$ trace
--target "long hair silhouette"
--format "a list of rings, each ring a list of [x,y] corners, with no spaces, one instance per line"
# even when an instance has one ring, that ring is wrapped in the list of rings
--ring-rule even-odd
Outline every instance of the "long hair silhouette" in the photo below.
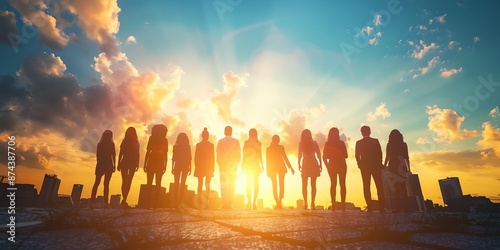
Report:
[[[304,153],[309,154],[313,152],[313,140],[311,131],[308,129],[304,129],[301,134],[301,138],[300,142],[303,148],[304,152]]]

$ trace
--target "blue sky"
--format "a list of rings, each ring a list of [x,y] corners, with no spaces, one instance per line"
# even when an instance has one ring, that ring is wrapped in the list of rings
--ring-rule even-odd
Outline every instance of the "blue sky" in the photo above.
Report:
[[[351,152],[354,142],[360,138],[359,126],[369,124],[384,148],[390,131],[396,127],[403,133],[411,151],[415,171],[429,177],[422,186],[433,200],[440,199],[436,180],[450,175],[463,176],[463,185],[471,193],[497,197],[498,183],[500,148],[499,95],[500,34],[495,27],[500,22],[499,3],[495,1],[419,1],[239,1],[90,1],[86,4],[67,1],[48,2],[39,0],[31,4],[0,2],[0,20],[5,27],[0,44],[0,75],[13,77],[14,88],[3,78],[1,84],[9,87],[8,94],[16,88],[25,89],[29,94],[9,97],[2,105],[1,133],[14,133],[24,138],[26,161],[21,166],[39,171],[66,171],[69,179],[75,173],[54,166],[64,164],[77,164],[79,160],[92,161],[92,152],[81,145],[94,132],[104,127],[94,125],[103,120],[103,114],[92,108],[95,103],[110,103],[143,87],[147,97],[134,99],[126,115],[120,117],[114,109],[105,116],[119,141],[126,126],[137,126],[146,140],[148,126],[158,122],[170,122],[172,141],[178,132],[187,130],[194,144],[205,125],[213,131],[213,141],[221,136],[223,125],[235,125],[236,136],[243,141],[249,128],[258,127],[265,146],[271,134],[281,134],[292,156],[296,150],[297,136],[303,128],[310,128],[321,144],[330,126],[338,126],[346,136]],[[71,96],[51,83],[46,83],[56,97],[52,102],[35,86],[43,86],[30,74],[32,67],[41,75],[73,82]],[[36,131],[45,131],[54,140],[43,146],[47,152],[34,149],[48,138]],[[19,47],[13,45],[6,35],[14,33],[24,41]],[[51,114],[43,122],[29,111],[37,109]],[[349,157],[353,183],[359,183],[355,162]],[[55,25],[42,26],[39,21],[55,19]],[[476,170],[482,171],[480,179],[474,178],[469,173]],[[487,187],[476,188],[477,181],[489,183]],[[361,202],[361,192],[351,199]],[[91,165],[81,173],[93,173]],[[328,185],[327,173],[323,173],[324,185]],[[15,18],[15,28],[6,25]],[[61,150],[72,157],[60,157]],[[108,91],[110,96],[96,95]],[[37,154],[46,158],[41,163]],[[70,146],[62,146],[56,142],[63,142]]]

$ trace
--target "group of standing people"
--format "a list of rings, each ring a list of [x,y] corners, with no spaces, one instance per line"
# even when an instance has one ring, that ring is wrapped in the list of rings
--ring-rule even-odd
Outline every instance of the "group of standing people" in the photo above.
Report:
[[[216,149],[209,139],[209,133],[206,127],[201,134],[201,141],[195,146],[194,159],[195,168],[194,176],[198,178],[198,197],[208,200],[211,179],[214,175],[214,164],[218,163],[220,171],[220,184],[223,209],[231,209],[238,166],[241,161],[241,167],[246,176],[247,209],[256,209],[256,202],[259,191],[259,175],[264,172],[264,162],[257,130],[253,128],[249,130],[248,139],[244,142],[242,151],[239,141],[232,137],[232,127],[227,126],[224,131],[225,137],[219,140]],[[378,140],[370,137],[371,131],[367,125],[361,128],[362,139],[356,142],[355,157],[362,176],[364,195],[369,213],[373,210],[370,187],[372,176],[377,189],[380,212],[386,212],[382,171],[387,165],[392,182],[390,187],[394,189],[397,199],[396,210],[408,210],[405,179],[409,169],[408,149],[401,133],[396,129],[390,132],[384,164],[382,164],[382,150]],[[331,182],[330,192],[332,204],[332,210],[336,210],[337,179],[340,187],[340,210],[345,211],[347,163],[348,152],[345,142],[341,140],[339,129],[333,127],[329,131],[323,150],[323,156],[317,142],[313,139],[311,131],[307,129],[302,131],[298,148],[298,168],[301,173],[304,208],[308,210],[308,186],[310,178],[311,193],[310,208],[315,210],[316,181],[323,169],[323,164],[327,169]],[[129,127],[120,146],[120,151],[117,163],[112,132],[105,130],[97,147],[96,179],[92,189],[91,202],[95,200],[97,189],[104,175],[104,203],[108,202],[110,179],[116,165],[122,176],[122,206],[128,207],[127,198],[134,174],[139,168],[139,144],[135,128]],[[154,125],[148,141],[145,158],[144,169],[147,175],[147,184],[152,185],[154,179],[156,186],[161,187],[161,178],[166,171],[168,150],[167,128],[164,124]],[[271,181],[277,209],[281,209],[284,195],[284,178],[288,168],[291,173],[295,173],[278,135],[273,135],[271,144],[266,150],[266,162],[267,174]],[[180,133],[173,147],[172,158],[172,172],[174,176],[175,190],[171,190],[177,206],[182,202],[186,178],[192,171],[192,154],[187,133]],[[202,192],[205,183],[205,193]]]

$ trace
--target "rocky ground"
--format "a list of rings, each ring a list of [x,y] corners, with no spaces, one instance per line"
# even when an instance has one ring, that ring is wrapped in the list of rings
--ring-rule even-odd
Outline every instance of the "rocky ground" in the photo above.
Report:
[[[8,223],[9,215],[5,212],[0,213],[1,224],[0,249],[134,249],[138,248],[193,249],[298,249],[302,248],[377,249],[500,249],[500,214],[423,213],[401,214],[386,214],[359,212],[333,212],[326,210],[200,210],[186,208],[178,210],[164,209],[26,209],[16,211],[16,232],[15,243],[8,241],[8,229],[4,221]]]

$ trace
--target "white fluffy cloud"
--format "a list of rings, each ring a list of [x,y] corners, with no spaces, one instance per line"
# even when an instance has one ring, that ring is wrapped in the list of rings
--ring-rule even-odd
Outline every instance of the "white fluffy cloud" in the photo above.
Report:
[[[129,36],[126,40],[126,44],[128,45],[137,43],[135,36]]]
[[[461,72],[462,72],[462,67],[461,67],[457,69],[451,69],[441,68],[440,71],[440,76],[444,78],[448,78],[452,76]]]
[[[477,143],[481,146],[485,148],[492,148],[494,151],[496,156],[500,158],[500,128],[497,128],[493,126],[490,122],[486,122],[482,125],[483,129],[482,134],[482,139]]]
[[[376,121],[378,117],[382,118],[383,119],[387,118],[391,116],[391,114],[388,110],[385,103],[381,103],[375,110],[376,111],[367,113],[367,121],[372,122],[372,121]]]
[[[427,66],[419,68],[420,73],[419,74],[415,74],[413,75],[413,79],[415,79],[418,77],[426,74],[436,67],[439,62],[439,56],[436,56],[427,63]]]
[[[489,116],[494,117],[492,118],[500,117],[500,111],[498,106],[496,106],[496,107],[492,109],[489,113]]]
[[[379,26],[382,25],[382,21],[381,23],[382,16],[378,14],[374,16],[373,22],[375,26]]]
[[[40,42],[41,43],[53,49],[61,50],[69,43],[69,36],[65,34],[63,30],[58,27],[59,24],[54,16],[50,15],[45,1],[41,0],[11,0],[10,3],[14,8],[18,10],[22,17],[23,22],[28,25],[34,25],[37,29]],[[80,2],[86,2],[85,0]]]
[[[420,45],[416,44],[415,43],[415,48],[412,53],[411,56],[412,58],[417,59],[423,59],[424,56],[432,50],[436,49],[440,46],[438,46],[434,43],[428,44],[427,46],[423,40],[420,40]]]
[[[241,77],[235,74],[231,71],[227,71],[227,72],[223,74],[224,86],[224,91],[217,91],[217,94],[211,98],[211,103],[217,108],[217,113],[222,120],[227,123],[237,125],[243,126],[244,122],[233,115],[232,111],[232,107],[236,97],[237,92],[240,87],[244,86],[248,75]]]
[[[429,114],[428,129],[436,133],[436,138],[435,136],[434,141],[442,143],[444,142],[451,143],[455,141],[459,141],[478,136],[480,134],[475,130],[460,129],[465,118],[458,115],[455,110],[449,109],[442,109],[435,105],[433,106],[427,106],[426,114]]]

